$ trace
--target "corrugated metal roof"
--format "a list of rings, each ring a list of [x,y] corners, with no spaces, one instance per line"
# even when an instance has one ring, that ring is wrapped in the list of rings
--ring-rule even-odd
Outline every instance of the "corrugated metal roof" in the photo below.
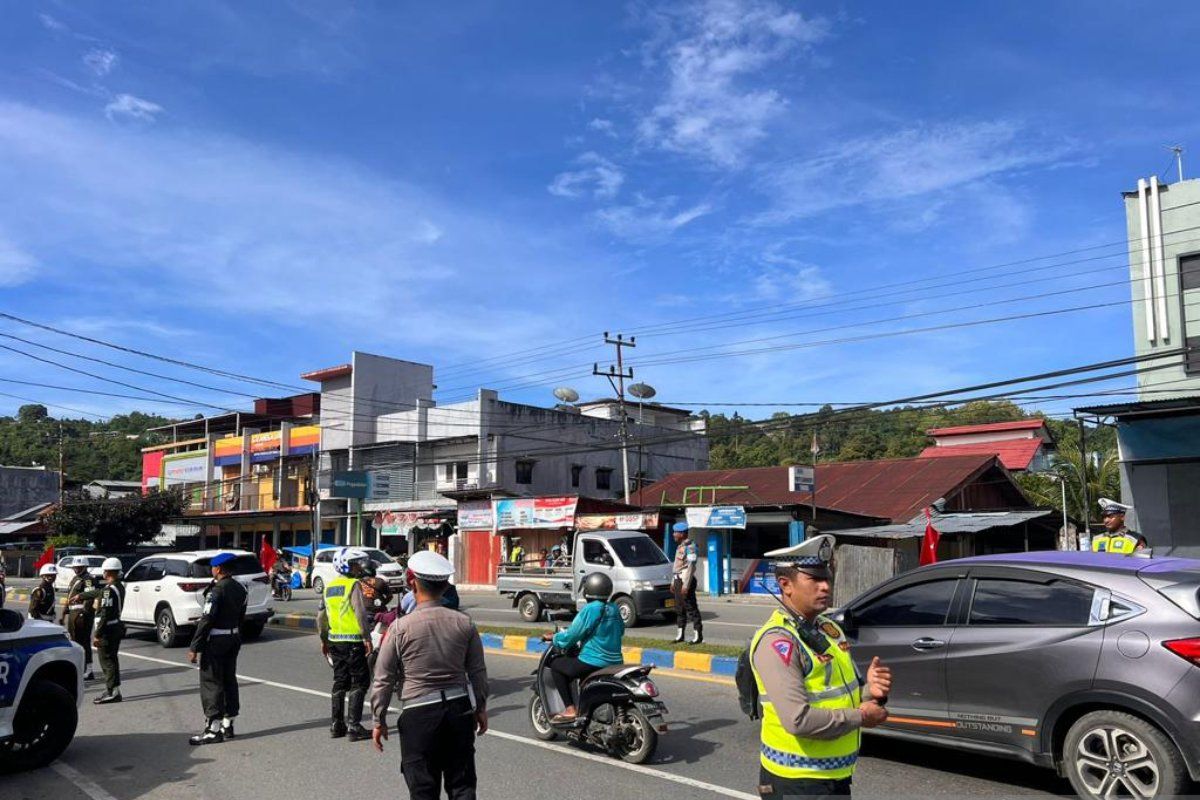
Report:
[[[1151,401],[1143,401],[1077,408],[1074,412],[1100,416],[1114,416],[1161,411],[1166,412],[1177,410],[1200,410],[1200,395],[1190,395]]]
[[[935,446],[928,447],[919,456],[923,458],[940,458],[952,456],[984,454],[998,456],[1005,467],[1010,470],[1027,470],[1043,444],[1042,440],[1036,439],[1024,439]]]
[[[937,499],[954,494],[972,480],[999,462],[995,455],[956,455],[937,458],[911,458],[817,464],[816,470],[816,505],[820,508],[894,520],[907,520]],[[633,494],[631,502],[642,507],[652,508],[681,504],[685,488],[745,485],[744,490],[725,490],[715,493],[689,493],[689,504],[707,503],[743,505],[749,507],[809,505],[813,499],[810,492],[792,492],[788,490],[788,466],[725,470],[692,471],[675,473]]]
[[[1041,419],[1024,420],[956,426],[941,428],[930,429],[925,432],[931,436],[947,436],[1008,431],[1015,430],[1036,430],[1045,426],[1045,421]]]
[[[942,534],[977,533],[1000,527],[1009,527],[1047,516],[1056,512],[1042,509],[990,512],[947,513],[933,516],[933,526]],[[907,523],[841,530],[833,532],[836,537],[897,539],[923,537],[926,529],[926,521],[923,514],[915,517]]]

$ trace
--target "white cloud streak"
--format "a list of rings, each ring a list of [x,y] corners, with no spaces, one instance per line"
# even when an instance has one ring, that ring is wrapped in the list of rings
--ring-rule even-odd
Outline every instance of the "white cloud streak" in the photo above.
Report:
[[[156,103],[128,94],[117,94],[105,107],[104,112],[109,119],[123,118],[147,122],[153,122],[164,109]]]
[[[35,258],[23,250],[0,232],[0,286],[9,287],[19,285],[33,279],[38,264]]]
[[[547,188],[550,193],[558,197],[578,198],[588,194],[597,199],[611,199],[618,194],[625,179],[623,171],[614,163],[594,152],[588,152],[581,155],[576,161],[582,168],[578,170],[566,171],[557,175]]]
[[[102,48],[92,48],[83,57],[83,62],[92,73],[98,77],[105,77],[115,68],[119,60],[119,54],[113,50]]]
[[[631,240],[652,240],[664,238],[712,211],[712,206],[708,202],[677,210],[678,198],[672,196],[654,200],[638,194],[635,202],[630,205],[614,206],[598,210],[593,215],[596,220],[616,235]]]

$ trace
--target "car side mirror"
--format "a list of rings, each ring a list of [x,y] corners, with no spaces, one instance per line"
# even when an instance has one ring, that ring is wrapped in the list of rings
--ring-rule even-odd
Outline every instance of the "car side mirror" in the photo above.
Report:
[[[18,631],[23,627],[24,621],[24,617],[17,611],[10,609],[0,609],[0,633],[14,633]]]

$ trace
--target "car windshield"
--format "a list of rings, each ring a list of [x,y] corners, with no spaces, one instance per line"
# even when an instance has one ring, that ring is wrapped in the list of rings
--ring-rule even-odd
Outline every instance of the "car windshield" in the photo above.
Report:
[[[393,559],[383,551],[376,549],[366,549],[365,551],[371,559],[381,564],[387,564],[394,563],[394,559]]]
[[[666,556],[658,546],[647,536],[612,539],[608,542],[624,566],[629,567],[653,566],[668,563]]]
[[[247,554],[236,556],[232,562],[228,562],[231,574],[236,576],[260,573],[264,571],[256,556]],[[189,566],[189,577],[211,577],[211,557],[204,557],[196,560]]]

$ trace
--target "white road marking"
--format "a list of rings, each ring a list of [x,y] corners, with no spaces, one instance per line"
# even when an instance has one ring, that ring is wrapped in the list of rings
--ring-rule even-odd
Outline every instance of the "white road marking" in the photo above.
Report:
[[[116,800],[116,798],[86,776],[62,761],[58,760],[50,765],[50,768],[69,781],[92,800]]]
[[[642,765],[631,764],[607,757],[489,728],[487,735],[497,738],[621,769],[740,800],[760,800],[758,795],[739,791],[722,786],[677,775]],[[240,680],[329,699],[330,693],[240,674],[236,675]],[[171,660],[123,652],[122,657],[128,657],[185,669],[199,669],[192,665]],[[96,786],[99,796],[85,790],[93,800],[116,800]],[[389,708],[390,713],[399,713],[399,709]]]

